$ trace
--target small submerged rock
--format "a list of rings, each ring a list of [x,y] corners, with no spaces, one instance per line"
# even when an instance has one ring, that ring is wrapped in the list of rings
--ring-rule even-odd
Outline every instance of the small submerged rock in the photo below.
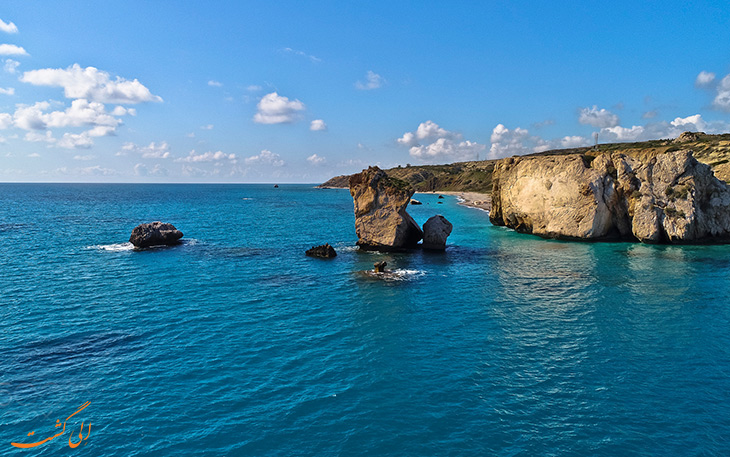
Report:
[[[378,262],[374,263],[374,270],[372,270],[376,273],[382,273],[386,272],[385,267],[387,266],[387,262],[383,261]]]
[[[337,254],[334,248],[327,243],[326,244],[318,246],[313,247],[305,252],[306,255],[311,257],[328,258],[334,258]]]
[[[143,248],[155,246],[172,246],[180,243],[180,238],[183,238],[183,233],[175,228],[171,223],[154,222],[141,224],[134,228],[130,236],[129,241],[137,248]]]

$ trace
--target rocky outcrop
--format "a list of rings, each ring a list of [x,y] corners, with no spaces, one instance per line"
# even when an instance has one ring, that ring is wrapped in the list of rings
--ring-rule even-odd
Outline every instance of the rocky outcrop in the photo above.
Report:
[[[332,246],[328,244],[313,247],[305,252],[305,255],[312,257],[327,258],[333,258],[337,256],[337,254],[335,250]]]
[[[453,226],[447,219],[440,215],[430,217],[423,226],[423,248],[433,250],[444,250],[446,246],[446,241],[452,230]]]
[[[694,132],[686,131],[681,134],[675,139],[671,142],[675,144],[677,143],[694,142],[698,141],[705,132]]]
[[[415,247],[423,235],[420,228],[406,210],[414,191],[409,184],[401,180],[389,177],[379,167],[371,167],[359,173],[351,176],[349,181],[350,193],[353,198],[355,215],[355,225],[358,238],[357,244],[363,249],[384,251],[401,250]]]
[[[632,239],[650,243],[730,242],[730,187],[715,177],[710,167],[695,160],[690,150],[663,153],[642,160],[619,153],[605,153],[593,158],[578,154],[507,158],[496,163],[493,179],[492,208],[490,219],[494,225],[505,225],[518,231],[552,238],[597,240],[615,238]]]
[[[175,228],[172,224],[155,221],[156,222],[141,224],[134,228],[128,241],[133,244],[136,248],[144,248],[154,246],[166,245],[169,246],[179,244],[179,239],[183,237],[183,233]]]

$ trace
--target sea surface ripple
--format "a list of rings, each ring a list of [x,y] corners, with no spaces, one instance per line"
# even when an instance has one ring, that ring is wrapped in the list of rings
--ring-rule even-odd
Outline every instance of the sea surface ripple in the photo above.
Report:
[[[54,425],[90,401],[78,418],[92,425],[84,445],[91,456],[339,456],[360,455],[403,456],[730,456],[730,248],[726,246],[654,246],[626,243],[573,243],[543,240],[489,225],[487,213],[457,205],[455,197],[417,196],[425,204],[408,209],[419,224],[438,212],[455,224],[445,253],[380,254],[357,251],[351,198],[346,190],[321,190],[302,185],[184,185],[0,184],[0,438],[0,455],[55,455],[66,451],[66,436],[22,452],[9,444],[54,435]],[[185,233],[182,246],[135,252],[126,241],[136,224],[156,220],[171,222]],[[304,257],[304,250],[329,241],[340,254],[330,261]],[[361,274],[383,259],[397,274],[386,279]]]

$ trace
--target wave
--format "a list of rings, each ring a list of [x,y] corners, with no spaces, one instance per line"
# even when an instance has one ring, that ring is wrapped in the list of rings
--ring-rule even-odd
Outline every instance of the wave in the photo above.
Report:
[[[405,281],[421,277],[426,275],[426,271],[422,270],[406,269],[396,269],[394,270],[387,270],[384,272],[377,272],[370,270],[361,271],[358,273],[370,278],[388,281]]]
[[[104,245],[97,245],[87,246],[86,249],[98,250],[114,252],[118,252],[131,251],[134,249],[134,245],[128,241],[124,243],[120,243]]]

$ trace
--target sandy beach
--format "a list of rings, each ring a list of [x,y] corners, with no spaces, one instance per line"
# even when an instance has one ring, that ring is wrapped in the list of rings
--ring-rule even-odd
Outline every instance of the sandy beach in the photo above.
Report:
[[[489,194],[473,192],[453,191],[440,191],[438,192],[419,192],[417,193],[432,194],[438,194],[455,196],[459,199],[459,204],[483,210],[489,212],[491,209],[491,195]]]

